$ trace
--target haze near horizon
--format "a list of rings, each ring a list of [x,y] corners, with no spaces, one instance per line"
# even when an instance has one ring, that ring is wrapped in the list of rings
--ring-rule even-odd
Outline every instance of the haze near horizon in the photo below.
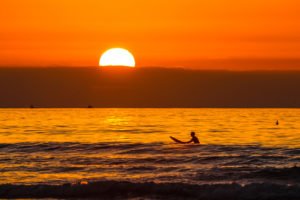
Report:
[[[91,105],[94,107],[135,107],[140,108],[147,107],[151,108],[164,107],[192,107],[196,108],[203,107],[281,107],[300,108],[300,95],[299,91],[300,81],[300,71],[211,71],[180,69],[156,68],[141,68],[131,69],[127,68],[121,69],[92,67],[86,68],[72,68],[68,67],[64,68],[26,68],[0,68],[0,107],[28,107],[33,104],[36,107],[78,107],[85,108]]]

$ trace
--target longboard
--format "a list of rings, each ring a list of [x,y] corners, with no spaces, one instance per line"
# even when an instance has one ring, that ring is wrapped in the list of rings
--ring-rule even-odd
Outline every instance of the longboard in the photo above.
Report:
[[[171,139],[177,143],[184,144],[186,143],[184,142],[179,140],[171,136],[170,137]]]

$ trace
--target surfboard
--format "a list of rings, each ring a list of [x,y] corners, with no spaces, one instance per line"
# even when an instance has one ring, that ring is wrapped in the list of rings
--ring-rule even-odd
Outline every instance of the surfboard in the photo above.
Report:
[[[184,144],[186,143],[184,142],[183,142],[171,136],[170,137],[171,139],[177,143]]]

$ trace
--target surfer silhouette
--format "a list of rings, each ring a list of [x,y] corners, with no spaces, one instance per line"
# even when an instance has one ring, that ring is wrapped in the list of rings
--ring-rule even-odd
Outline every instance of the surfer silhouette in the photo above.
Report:
[[[191,132],[191,137],[192,137],[190,141],[186,142],[184,142],[175,138],[171,136],[170,137],[171,139],[177,143],[184,144],[192,143],[192,142],[196,144],[199,144],[200,143],[198,138],[195,136],[195,132]]]
[[[195,132],[191,132],[191,137],[192,137],[190,141],[186,142],[187,143],[193,143],[191,142],[196,143],[198,144],[199,143],[199,139],[195,136]]]

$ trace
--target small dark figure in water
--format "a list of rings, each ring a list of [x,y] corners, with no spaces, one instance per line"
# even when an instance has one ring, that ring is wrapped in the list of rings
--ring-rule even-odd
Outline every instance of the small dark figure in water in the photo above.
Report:
[[[32,105],[30,105],[30,108],[36,108]]]
[[[91,105],[89,105],[88,108],[93,108],[93,106]]]
[[[192,137],[190,141],[186,142],[187,143],[193,143],[191,142],[199,144],[200,143],[198,139],[195,135],[195,132],[191,132],[191,137]]]
[[[276,124],[277,125],[279,125],[279,121],[277,119]]]

